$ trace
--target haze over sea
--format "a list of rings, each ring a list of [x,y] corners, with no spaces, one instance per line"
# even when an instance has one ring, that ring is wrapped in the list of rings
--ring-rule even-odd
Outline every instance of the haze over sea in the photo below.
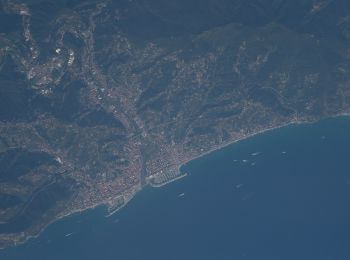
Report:
[[[190,176],[161,188],[147,188],[142,191],[122,210],[108,218],[103,207],[69,217],[50,226],[37,238],[19,246],[0,251],[0,260],[59,260],[121,259],[125,260],[216,259],[307,260],[350,260],[350,117],[339,117],[308,125],[289,126],[249,138],[195,160],[182,167],[182,171],[188,172]]]

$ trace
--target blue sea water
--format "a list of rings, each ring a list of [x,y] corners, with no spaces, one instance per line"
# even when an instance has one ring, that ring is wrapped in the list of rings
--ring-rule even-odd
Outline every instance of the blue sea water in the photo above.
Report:
[[[182,167],[182,171],[188,172],[189,176],[162,188],[145,188],[123,210],[106,219],[103,207],[67,218],[48,227],[39,237],[19,246],[0,251],[0,260],[70,260],[111,259],[134,260],[194,259],[203,260],[211,259],[292,260],[350,260],[350,117],[340,117],[308,125],[289,126],[252,137],[195,160]]]

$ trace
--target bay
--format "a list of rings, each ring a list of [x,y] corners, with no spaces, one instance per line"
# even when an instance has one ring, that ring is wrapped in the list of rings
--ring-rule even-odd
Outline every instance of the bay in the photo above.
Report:
[[[119,212],[106,219],[104,206],[68,217],[48,227],[38,238],[30,239],[27,243],[0,251],[0,259],[8,260],[104,259],[150,260],[167,259],[252,259],[345,260],[350,258],[350,117],[337,117],[316,123],[284,127],[249,138],[192,161],[182,167],[182,171],[189,173],[189,176],[161,188],[146,188]]]

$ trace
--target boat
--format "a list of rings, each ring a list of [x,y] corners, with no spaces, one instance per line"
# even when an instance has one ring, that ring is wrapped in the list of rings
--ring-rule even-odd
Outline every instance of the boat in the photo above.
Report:
[[[179,198],[184,196],[185,194],[186,193],[182,193],[178,195]]]

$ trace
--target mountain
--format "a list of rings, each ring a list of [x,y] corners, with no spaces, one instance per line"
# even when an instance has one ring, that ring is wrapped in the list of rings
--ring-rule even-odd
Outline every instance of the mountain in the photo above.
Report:
[[[2,0],[0,7],[0,247],[5,247],[36,235],[49,224],[67,215],[104,204],[112,211],[121,207],[146,185],[160,186],[180,177],[179,166],[212,150],[257,133],[289,124],[312,122],[320,119],[350,113],[350,2],[345,0],[178,0],[174,1],[146,0],[89,1],[47,0]]]

